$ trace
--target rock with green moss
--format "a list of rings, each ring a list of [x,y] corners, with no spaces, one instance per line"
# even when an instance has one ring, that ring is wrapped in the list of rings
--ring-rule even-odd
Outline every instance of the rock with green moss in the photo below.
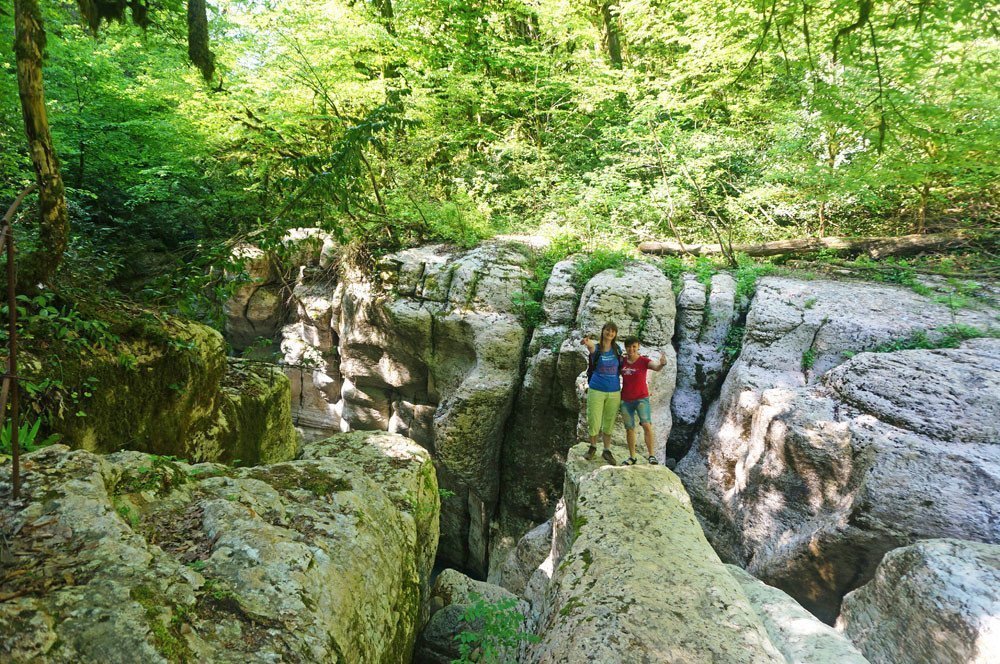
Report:
[[[383,268],[390,294],[389,298],[360,274],[349,275],[345,280],[339,331],[343,395],[342,417],[351,428],[367,430],[384,429],[409,436],[433,451],[441,485],[451,493],[443,502],[440,556],[453,564],[485,575],[491,523],[500,488],[499,465],[506,425],[520,378],[526,333],[511,299],[529,275],[524,248],[498,241],[464,253],[438,246],[415,248],[385,258]]]
[[[10,501],[10,464],[0,466],[0,530],[16,534],[4,554],[4,601],[0,605],[0,660],[15,662],[185,662],[189,661],[242,662],[309,661],[393,663],[408,660],[425,614],[427,583],[436,546],[439,502],[433,466],[425,450],[398,436],[378,434],[306,447],[306,459],[238,470],[217,464],[192,465],[130,451],[103,456],[58,445],[24,456],[24,501]]]
[[[290,387],[287,378],[267,366],[227,359],[222,335],[207,326],[177,318],[157,317],[146,311],[120,332],[121,342],[113,351],[97,348],[86,353],[60,359],[66,385],[82,385],[75,392],[82,397],[76,406],[51,408],[51,430],[61,434],[66,445],[95,452],[108,453],[126,449],[199,461],[241,462],[247,464],[274,462],[294,458],[297,448],[290,412]]]
[[[700,662],[759,663],[785,662],[743,591],[712,550],[698,524],[685,491],[676,476],[662,466],[613,467],[582,460],[586,445],[578,445],[569,452],[566,498],[570,546],[553,571],[539,630],[541,639],[525,661],[542,663],[611,662]]]

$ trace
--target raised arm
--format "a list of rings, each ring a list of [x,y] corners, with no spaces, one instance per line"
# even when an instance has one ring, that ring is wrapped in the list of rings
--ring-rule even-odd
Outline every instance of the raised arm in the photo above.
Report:
[[[665,365],[667,361],[666,355],[661,350],[659,361],[658,363],[649,362],[648,369],[659,372]]]
[[[596,346],[595,342],[591,339],[589,335],[584,335],[580,343],[584,345],[588,348],[588,353],[592,354]]]

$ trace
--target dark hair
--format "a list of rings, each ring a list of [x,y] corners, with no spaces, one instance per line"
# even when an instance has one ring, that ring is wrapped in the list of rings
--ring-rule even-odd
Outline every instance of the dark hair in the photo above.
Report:
[[[614,331],[616,334],[616,341],[617,339],[618,327],[614,322],[608,321],[602,327],[601,331],[602,335],[604,330],[608,329]]]
[[[623,344],[626,349],[632,345],[640,343],[640,340],[635,336],[629,336],[624,339]]]

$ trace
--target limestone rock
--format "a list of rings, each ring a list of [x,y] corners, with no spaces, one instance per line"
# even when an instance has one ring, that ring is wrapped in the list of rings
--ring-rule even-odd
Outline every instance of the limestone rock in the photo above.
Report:
[[[281,281],[278,267],[268,254],[254,246],[245,243],[237,246],[233,251],[233,260],[243,269],[243,273],[228,275],[232,279],[239,279],[242,283],[223,304],[226,336],[232,346],[238,350],[244,349],[263,339],[270,340],[277,332],[285,315],[284,302],[288,290]]]
[[[104,457],[58,445],[24,456],[24,503],[10,503],[10,465],[0,466],[0,528],[13,534],[7,591],[15,596],[0,604],[0,660],[17,662],[144,661],[274,662],[281,661],[397,662],[409,658],[421,620],[437,531],[438,496],[433,467],[425,450],[400,437],[382,434],[306,449],[309,459],[240,470],[212,464],[193,466],[129,451]]]
[[[758,580],[739,567],[727,565],[727,569],[740,585],[763,623],[773,643],[781,652],[789,664],[865,664],[869,662],[844,635],[821,622],[787,594]]]
[[[1000,546],[949,539],[925,541],[887,553],[871,582],[846,596],[838,624],[874,664],[990,663],[1000,661],[1000,625],[997,620],[1000,610]]]
[[[319,430],[341,430],[341,393],[343,385],[338,349],[339,341],[335,327],[339,324],[343,285],[321,281],[314,283],[301,283],[295,286],[291,299],[295,306],[290,323],[282,328],[281,350],[286,373],[290,379],[293,417],[298,425]]]
[[[99,349],[62,360],[67,384],[75,384],[69,376],[77,376],[81,401],[73,408],[53,409],[52,427],[69,446],[105,453],[129,449],[199,461],[232,461],[239,458],[245,463],[293,459],[296,446],[288,410],[289,384],[283,377],[274,375],[268,368],[227,361],[222,335],[207,326],[174,318],[159,320],[149,314],[149,322],[124,335],[116,352]]]
[[[678,321],[676,338],[678,349],[676,389],[672,399],[673,425],[667,445],[667,456],[679,460],[686,454],[701,422],[708,405],[723,378],[727,361],[725,343],[738,314],[735,298],[736,282],[729,274],[720,273],[712,276],[709,289],[690,274],[684,275],[684,284],[678,296]]]
[[[440,247],[423,247],[394,254],[384,261],[384,273],[395,297],[383,297],[373,284],[357,275],[346,279],[339,331],[343,385],[342,417],[351,428],[405,432],[433,451],[442,487],[455,494],[445,499],[442,509],[441,558],[485,575],[490,526],[499,492],[499,463],[505,425],[519,380],[525,332],[518,319],[511,298],[528,276],[524,248],[500,243],[490,243],[462,254]]]
[[[466,611],[477,602],[493,605],[497,611],[518,612],[523,618],[529,614],[528,605],[506,590],[493,584],[476,581],[453,569],[445,569],[437,578],[433,592],[432,603],[438,607],[431,617],[418,642],[414,658],[414,664],[449,664],[460,657],[459,644],[455,638],[465,631],[482,632],[484,628],[484,620],[470,622],[465,620]],[[503,648],[500,654],[500,661],[520,661],[517,650],[512,648]],[[526,634],[529,626],[525,620],[519,628]]]
[[[505,559],[491,570],[489,581],[505,588],[518,596],[524,596],[531,577],[550,554],[553,534],[552,520],[543,523],[527,532],[508,553]]]
[[[712,551],[699,527],[686,494],[677,477],[664,467],[638,466],[628,468],[590,465],[591,471],[578,475],[573,472],[587,462],[573,460],[567,467],[568,521],[573,531],[572,547],[555,569],[540,630],[541,642],[530,648],[529,662],[784,662],[740,587]],[[571,449],[570,457],[578,459],[586,448],[582,444]],[[622,505],[630,506],[623,519]]]
[[[990,317],[976,312],[953,312],[908,290],[882,285],[766,278],[748,315],[743,352],[727,376],[718,401],[710,408],[698,443],[677,467],[709,537],[724,560],[738,563],[763,581],[783,589],[826,622],[836,618],[841,596],[870,579],[883,553],[921,538],[948,536],[991,542],[999,541],[1000,504],[986,497],[998,494],[1000,470],[997,446],[984,443],[996,430],[998,363],[995,339],[967,342],[961,349],[857,355],[848,361],[847,354],[914,333],[958,322],[989,327]]]

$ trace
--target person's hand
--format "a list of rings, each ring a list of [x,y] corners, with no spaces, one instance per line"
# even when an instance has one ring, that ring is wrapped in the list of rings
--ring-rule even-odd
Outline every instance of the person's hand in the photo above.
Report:
[[[660,356],[659,363],[661,367],[666,365],[666,357],[665,353],[661,350]]]
[[[582,338],[580,343],[583,345],[587,346],[588,344],[589,339],[589,335],[585,334]]]

